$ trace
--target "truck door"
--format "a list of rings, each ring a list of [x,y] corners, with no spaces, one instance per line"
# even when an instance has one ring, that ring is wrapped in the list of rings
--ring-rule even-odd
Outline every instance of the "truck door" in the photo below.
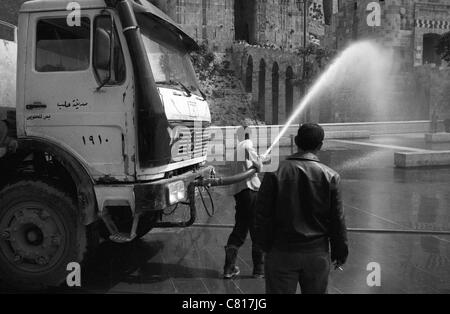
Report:
[[[87,11],[82,14],[80,26],[68,23],[66,15],[54,13],[30,15],[27,47],[28,51],[27,56],[25,87],[24,122],[26,135],[47,139],[65,148],[86,164],[95,179],[112,178],[123,181],[133,178],[134,166],[129,163],[129,149],[133,146],[134,132],[128,133],[127,125],[132,125],[133,117],[133,87],[131,67],[126,64],[131,59],[124,48],[125,41],[115,27],[120,27],[109,14],[91,11]],[[95,63],[99,49],[95,51],[96,41],[110,45],[106,51],[110,60],[106,68],[99,63],[97,68]]]

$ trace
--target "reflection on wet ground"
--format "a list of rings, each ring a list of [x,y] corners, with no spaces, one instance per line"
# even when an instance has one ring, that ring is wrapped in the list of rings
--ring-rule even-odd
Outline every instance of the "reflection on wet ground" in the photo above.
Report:
[[[264,293],[264,282],[250,277],[252,271],[250,239],[240,251],[238,265],[241,269],[241,276],[235,280],[225,281],[221,279],[224,255],[223,248],[230,230],[224,226],[232,224],[234,220],[234,201],[225,188],[217,188],[212,191],[216,212],[213,217],[208,217],[200,206],[198,223],[210,227],[194,227],[182,230],[154,230],[142,240],[126,246],[104,243],[98,253],[98,258],[83,274],[83,289],[75,291],[98,293],[254,293]],[[450,167],[419,169],[396,169],[393,165],[394,149],[357,145],[335,141],[328,141],[320,155],[322,161],[338,171],[342,177],[348,228],[405,229],[450,231]],[[356,233],[349,233],[350,257],[343,271],[331,271],[329,293],[450,293],[450,236]],[[407,136],[403,139],[397,136],[388,138],[375,138],[367,142],[428,149],[450,149],[441,145],[437,148],[421,146],[418,136]],[[369,287],[366,280],[369,273],[366,269],[370,262],[378,262],[381,267],[381,287]],[[228,173],[228,164],[217,166],[219,173]],[[283,156],[290,154],[290,148],[280,151]],[[58,289],[57,292],[73,292],[73,290]]]

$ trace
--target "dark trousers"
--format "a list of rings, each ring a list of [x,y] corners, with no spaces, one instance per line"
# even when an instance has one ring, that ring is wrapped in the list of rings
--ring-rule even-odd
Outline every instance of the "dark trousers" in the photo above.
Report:
[[[325,251],[311,252],[307,253],[289,252],[284,252],[274,249],[266,255],[265,274],[266,272],[266,294],[295,294],[297,289],[297,284],[300,284],[302,294],[326,294],[331,263],[329,253]]]
[[[255,205],[257,194],[258,193],[249,189],[246,189],[235,195],[236,206],[235,207],[236,210],[235,215],[235,224],[232,232],[229,237],[227,244],[228,247],[232,247],[239,248],[243,245],[247,237],[249,232],[252,240],[253,240],[254,230],[254,223]],[[253,250],[262,251],[259,247],[256,247],[253,243]]]

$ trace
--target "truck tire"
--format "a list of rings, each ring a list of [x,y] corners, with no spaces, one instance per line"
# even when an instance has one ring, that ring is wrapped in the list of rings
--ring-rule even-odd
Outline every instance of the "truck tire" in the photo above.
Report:
[[[69,273],[67,267],[69,263],[76,262],[81,264],[87,250],[87,227],[83,225],[75,204],[71,197],[54,187],[41,181],[27,180],[15,183],[4,188],[0,193],[0,278],[8,285],[14,288],[30,290],[40,290],[60,285]]]

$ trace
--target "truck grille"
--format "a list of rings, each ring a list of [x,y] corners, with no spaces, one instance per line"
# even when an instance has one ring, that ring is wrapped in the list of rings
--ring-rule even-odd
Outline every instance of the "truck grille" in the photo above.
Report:
[[[170,122],[171,132],[172,143],[171,141],[172,163],[207,156],[208,144],[210,140],[210,127],[209,123],[203,122]]]

